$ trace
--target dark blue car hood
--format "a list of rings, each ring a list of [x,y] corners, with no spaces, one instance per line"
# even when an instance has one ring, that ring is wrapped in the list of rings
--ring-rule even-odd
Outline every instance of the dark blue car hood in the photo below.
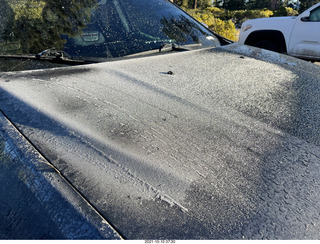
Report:
[[[35,146],[71,183],[124,238],[136,239],[318,239],[320,231],[319,221],[320,215],[320,152],[319,127],[320,105],[319,84],[320,70],[316,65],[275,53],[233,44],[224,48],[208,49],[81,66],[22,72],[2,73],[0,77],[0,109]]]

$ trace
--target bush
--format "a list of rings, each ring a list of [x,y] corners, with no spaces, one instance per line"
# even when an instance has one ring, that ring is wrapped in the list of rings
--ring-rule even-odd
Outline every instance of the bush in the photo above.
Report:
[[[220,19],[213,16],[213,14],[207,11],[197,11],[193,10],[188,12],[196,19],[201,22],[206,24],[209,28],[218,34],[227,38],[231,40],[236,41],[238,35],[234,24],[231,20],[225,21]]]
[[[296,16],[300,13],[298,11],[293,9],[294,8],[288,7],[286,7],[287,16]]]
[[[209,7],[203,10],[197,10],[191,9],[187,10],[191,15],[199,21],[205,23],[210,29],[223,36],[233,41],[237,41],[239,31],[236,30],[236,25],[239,29],[243,22],[249,19],[264,18],[275,16],[295,16],[299,12],[289,7],[280,7],[280,9],[274,12],[270,10],[266,9],[258,10],[244,10],[226,11],[222,9],[215,7]]]
[[[223,14],[225,11],[222,9],[220,9],[216,7],[209,7],[205,9],[207,10],[205,11],[207,11],[214,15],[214,16]]]
[[[283,6],[278,9],[280,10],[275,11],[275,16],[294,16],[298,15],[298,11],[293,9],[294,8],[286,7]]]
[[[232,14],[232,18],[235,19],[236,24],[241,23],[248,19],[264,18],[269,17],[273,15],[273,13],[271,10],[265,9],[263,10],[243,10],[233,11]]]
[[[211,29],[220,35],[225,37],[228,39],[235,41],[237,41],[238,37],[237,31],[235,27],[235,25],[231,20],[225,21],[222,20],[217,18],[214,18],[214,21],[213,25],[209,25],[210,30]]]

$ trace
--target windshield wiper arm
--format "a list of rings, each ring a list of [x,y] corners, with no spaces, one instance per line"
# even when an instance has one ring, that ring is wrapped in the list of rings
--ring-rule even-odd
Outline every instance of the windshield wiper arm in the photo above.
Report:
[[[55,49],[56,48],[49,48],[35,55],[36,58],[40,59],[44,57],[54,57],[56,59],[71,59],[71,56],[64,51]]]
[[[53,48],[49,48],[35,55],[35,58],[40,59],[47,60],[53,62],[63,63],[72,64],[84,64],[95,63],[98,61],[91,61],[83,59],[73,59],[71,55],[70,55],[66,52],[62,50],[60,50]]]

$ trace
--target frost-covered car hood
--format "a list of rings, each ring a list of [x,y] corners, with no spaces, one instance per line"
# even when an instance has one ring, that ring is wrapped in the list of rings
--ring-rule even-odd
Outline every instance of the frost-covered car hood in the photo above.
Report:
[[[162,55],[82,66],[0,74],[0,109],[37,148],[101,214],[126,239],[264,239],[318,239],[320,231],[319,221],[320,215],[320,140],[319,136],[320,106],[320,69],[316,65],[271,52],[234,44],[226,47]]]

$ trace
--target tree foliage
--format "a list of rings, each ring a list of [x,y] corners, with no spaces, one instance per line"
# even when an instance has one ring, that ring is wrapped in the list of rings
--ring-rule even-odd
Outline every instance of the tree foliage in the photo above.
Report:
[[[11,11],[13,16],[10,20],[5,29],[11,35],[6,35],[7,39],[0,42],[6,44],[11,43],[24,42],[20,50],[15,50],[16,53],[37,53],[49,47],[54,47],[58,49],[61,49],[63,45],[63,41],[60,36],[61,33],[71,36],[74,36],[80,33],[82,29],[89,22],[92,8],[97,4],[97,0],[0,0],[1,6],[6,6],[6,13]]]
[[[274,16],[295,16],[299,14],[298,11],[293,9],[293,8],[281,6],[278,10],[274,11]]]
[[[300,4],[300,7],[299,12],[301,13],[309,8],[320,1],[316,0],[299,0]]]
[[[196,9],[203,10],[209,7],[214,7],[221,8],[225,10],[231,10],[229,11],[240,10],[254,10],[269,9],[273,11],[277,11],[286,7],[290,7],[292,8],[300,4],[300,8],[299,12],[301,12],[318,2],[318,0],[298,0],[300,1],[294,0],[170,0],[185,9],[195,9],[196,4]]]
[[[0,12],[3,13],[7,13],[5,14],[1,14],[0,17],[0,52],[7,52],[13,49],[14,50],[19,48],[19,43],[13,43],[7,44],[7,40],[3,37],[9,37],[11,33],[12,24],[14,23],[14,12],[6,0],[0,0]]]
[[[174,0],[173,2],[185,9],[204,9],[208,7],[212,6],[212,1],[210,0]]]
[[[225,21],[220,19],[216,17],[212,14],[213,12],[217,14],[218,15],[223,13],[223,11],[218,9],[219,8],[213,8],[211,7],[201,11],[197,10],[190,10],[189,13],[196,19],[201,22],[206,24],[210,29],[223,36],[231,40],[237,41],[236,40],[237,36],[237,32],[235,26],[235,24],[230,20]]]
[[[224,4],[223,5],[224,9],[229,10],[242,10],[246,8],[246,5],[244,0],[224,0]]]
[[[248,2],[247,0],[245,7],[246,5],[246,9],[251,10],[256,10],[267,9],[271,7],[271,0],[249,0]]]
[[[289,6],[293,6],[290,0],[218,0],[213,0],[211,6],[205,7],[200,7],[196,9],[192,8],[192,3],[195,0],[175,0],[176,3],[181,5],[189,13],[198,20],[208,25],[210,29],[214,30],[217,33],[231,40],[237,40],[238,32],[235,27],[235,26],[239,27],[243,22],[249,19],[264,18],[274,16],[293,16],[298,15],[298,11]],[[312,0],[302,0],[301,3],[305,1],[307,7],[313,4]]]

